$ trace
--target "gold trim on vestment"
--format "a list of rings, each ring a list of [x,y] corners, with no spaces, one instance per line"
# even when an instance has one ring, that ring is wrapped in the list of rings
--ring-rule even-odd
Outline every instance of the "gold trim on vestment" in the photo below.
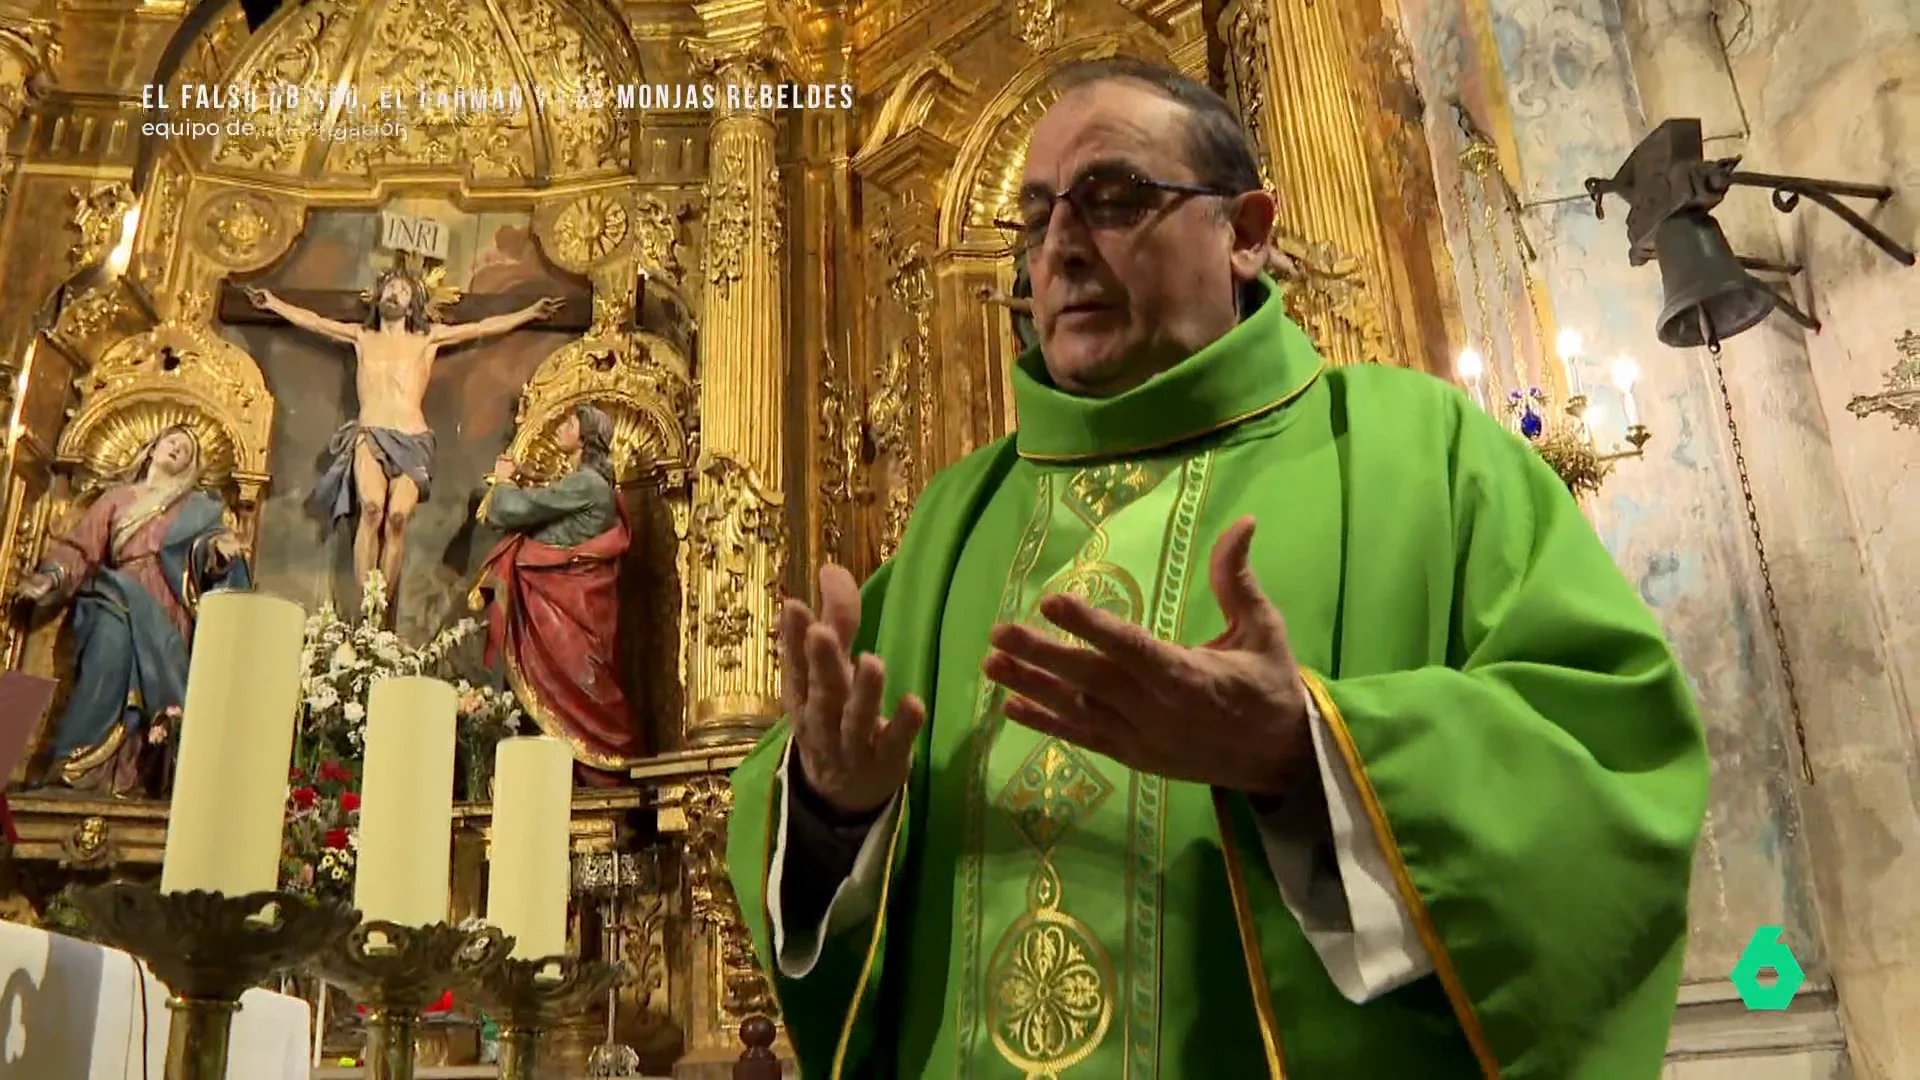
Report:
[[[859,1016],[861,1002],[873,972],[886,923],[891,882],[900,834],[910,808],[911,786],[911,780],[900,789],[893,828],[888,842],[885,867],[881,882],[872,934],[837,1045],[829,1080],[841,1080],[852,1035]]]
[[[1298,386],[1282,394],[1278,399],[1187,433],[1180,434],[1157,442],[1137,447],[1127,447],[1120,451],[1102,450],[1083,453],[1053,455],[1017,450],[1018,456],[1031,461],[1054,464],[1068,463],[1120,456],[1133,457],[1165,450],[1178,445],[1212,435],[1255,418],[1284,406],[1306,392],[1325,370],[1323,362]]]
[[[1333,734],[1372,825],[1373,831],[1392,869],[1396,885],[1456,1016],[1486,1080],[1500,1080],[1499,1064],[1467,992],[1411,876],[1349,730],[1338,707],[1317,675],[1302,669],[1301,676],[1317,708]]]
[[[1270,983],[1266,970],[1257,928],[1254,923],[1236,843],[1226,792],[1215,787],[1212,793],[1229,883],[1237,930],[1241,943],[1271,1080],[1285,1080],[1283,1047],[1272,1005]]]
[[[772,892],[767,888],[776,848],[776,820],[787,800],[788,795],[784,781],[774,786],[773,798],[769,803],[763,830],[763,857],[761,867],[762,896],[761,917],[769,935],[769,944],[773,943],[772,929],[774,924],[771,906]],[[790,1015],[779,993],[777,946],[765,982],[778,1015],[782,1017]],[[792,1049],[796,1075],[804,1077],[806,1073],[796,1045]],[[779,749],[782,756],[792,755],[792,731],[790,726],[786,744]],[[741,911],[741,919],[745,920],[745,912]]]

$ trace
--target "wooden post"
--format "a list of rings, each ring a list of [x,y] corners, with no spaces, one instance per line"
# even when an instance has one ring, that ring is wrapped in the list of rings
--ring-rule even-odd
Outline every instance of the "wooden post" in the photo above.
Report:
[[[781,1064],[771,1048],[776,1034],[775,1024],[765,1016],[756,1015],[746,1019],[741,1025],[739,1036],[745,1048],[732,1070],[732,1080],[780,1080],[782,1073]]]

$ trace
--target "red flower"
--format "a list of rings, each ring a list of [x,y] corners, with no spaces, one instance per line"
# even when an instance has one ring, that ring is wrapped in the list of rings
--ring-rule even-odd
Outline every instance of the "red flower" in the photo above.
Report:
[[[324,843],[328,849],[343,849],[349,846],[349,831],[340,827],[326,831]]]
[[[307,779],[305,771],[296,767],[289,770],[289,783],[296,784],[304,784]]]
[[[440,999],[433,1004],[426,1007],[423,1012],[427,1014],[448,1012],[452,1010],[454,1002],[452,990],[447,990]]]
[[[321,781],[345,783],[352,781],[351,771],[335,760],[329,760],[320,764],[318,776]]]
[[[349,791],[341,794],[339,798],[339,805],[342,812],[351,813],[358,811],[361,806],[361,798],[358,794]]]
[[[315,805],[319,794],[312,787],[297,787],[290,792],[290,800],[296,808],[303,810],[310,809]]]

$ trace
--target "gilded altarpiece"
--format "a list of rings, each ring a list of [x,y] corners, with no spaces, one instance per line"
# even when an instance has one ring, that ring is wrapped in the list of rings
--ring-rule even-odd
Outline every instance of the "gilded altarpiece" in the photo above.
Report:
[[[450,445],[403,587],[399,627],[416,636],[463,612],[481,475],[503,449],[537,481],[561,467],[555,431],[575,404],[594,404],[614,418],[617,481],[636,528],[626,664],[639,684],[652,753],[632,763],[632,786],[582,795],[575,807],[577,943],[631,961],[644,976],[619,992],[620,1038],[687,1075],[725,1069],[742,1019],[777,1007],[751,957],[723,868],[730,768],[779,708],[773,620],[784,595],[811,596],[813,567],[832,558],[864,576],[897,545],[914,498],[931,473],[1014,428],[1006,371],[1018,350],[1002,298],[1015,284],[1007,237],[992,222],[1009,216],[1033,123],[1056,97],[1049,78],[1063,63],[1126,53],[1164,62],[1211,82],[1243,110],[1284,206],[1278,243],[1289,306],[1337,362],[1387,362],[1438,370],[1454,339],[1433,246],[1420,115],[1388,17],[1368,3],[1334,17],[1326,4],[1025,0],[957,6],[905,0],[795,0],[616,6],[600,0],[306,0],[249,35],[235,3],[179,41],[184,6],[100,0],[10,16],[0,2],[0,127],[11,155],[0,193],[0,273],[34,301],[0,309],[0,362],[11,407],[0,534],[0,588],[33,567],[58,521],[157,424],[188,423],[212,449],[217,481],[263,579],[310,602],[340,595],[342,555],[300,512],[322,436],[345,415],[347,358],[257,317],[240,288],[253,283],[350,306],[384,257],[371,238],[383,210],[443,221],[455,237],[442,269],[472,315],[545,293],[566,302],[551,324],[442,357],[425,408]],[[313,123],[262,112],[244,134],[162,141],[138,135],[140,88],[171,41],[184,60],[173,83],[295,84],[322,101],[337,87],[519,87],[520,103],[476,117],[429,106],[397,131],[344,141],[312,137]],[[22,799],[12,911],[32,918],[49,881],[154,873],[164,837],[164,806]],[[574,108],[533,93],[610,94],[616,85],[781,81],[851,83],[857,107],[843,112]],[[481,802],[458,811],[455,914],[477,913],[489,815]],[[14,619],[0,634],[8,666],[58,674],[55,631]],[[581,1055],[596,1038],[591,1017],[567,1041]],[[1286,149],[1326,148],[1309,164]]]

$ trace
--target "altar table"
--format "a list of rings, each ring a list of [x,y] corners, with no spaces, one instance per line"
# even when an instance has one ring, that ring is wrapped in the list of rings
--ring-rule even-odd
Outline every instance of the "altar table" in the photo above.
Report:
[[[165,986],[125,953],[17,924],[0,921],[0,1080],[162,1080],[171,1017]],[[310,1080],[311,1009],[300,999],[255,989],[244,996],[233,1020],[226,1080]]]

